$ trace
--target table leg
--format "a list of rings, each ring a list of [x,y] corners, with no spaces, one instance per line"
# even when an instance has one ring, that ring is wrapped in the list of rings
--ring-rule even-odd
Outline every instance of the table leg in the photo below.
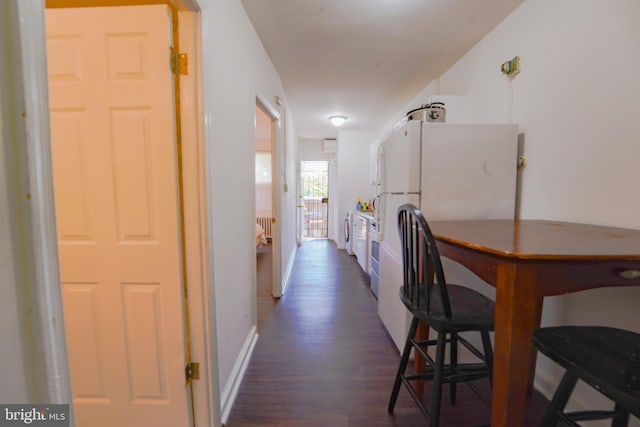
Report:
[[[535,353],[532,342],[533,331],[540,325],[542,306],[542,298],[538,293],[537,275],[535,269],[525,265],[514,265],[506,263],[498,265],[496,289],[495,336],[492,416],[491,427],[522,427],[526,396],[530,394],[535,367]]]

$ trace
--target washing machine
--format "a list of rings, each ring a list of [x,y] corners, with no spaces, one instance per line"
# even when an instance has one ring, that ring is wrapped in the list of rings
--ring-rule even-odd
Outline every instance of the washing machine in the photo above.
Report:
[[[353,221],[352,223],[353,216],[352,212],[348,211],[344,223],[344,232],[345,248],[346,252],[350,255],[354,255],[353,240],[354,240],[353,231]]]

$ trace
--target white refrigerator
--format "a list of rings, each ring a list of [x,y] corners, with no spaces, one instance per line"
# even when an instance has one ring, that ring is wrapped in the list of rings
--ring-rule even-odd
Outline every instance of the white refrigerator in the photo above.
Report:
[[[399,236],[397,229],[397,210],[400,205],[410,202],[420,208],[428,221],[466,219],[512,219],[515,213],[517,161],[517,125],[481,125],[434,123],[422,121],[422,114],[416,113],[399,123],[392,134],[379,145],[379,161],[380,183],[378,190],[380,200],[378,237],[380,244],[378,314],[397,347],[402,350],[410,322],[409,312],[400,301],[399,291],[403,278]],[[449,270],[462,267],[447,263],[445,274],[452,275]]]

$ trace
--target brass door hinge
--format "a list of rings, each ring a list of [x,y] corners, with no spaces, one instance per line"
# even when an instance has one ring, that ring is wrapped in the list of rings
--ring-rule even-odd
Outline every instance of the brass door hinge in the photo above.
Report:
[[[185,368],[185,374],[186,382],[189,383],[194,380],[199,380],[199,363],[197,362],[192,362],[188,364],[187,364]]]
[[[177,74],[184,75],[188,75],[188,55],[185,53],[181,53],[170,50],[170,66],[172,73]]]

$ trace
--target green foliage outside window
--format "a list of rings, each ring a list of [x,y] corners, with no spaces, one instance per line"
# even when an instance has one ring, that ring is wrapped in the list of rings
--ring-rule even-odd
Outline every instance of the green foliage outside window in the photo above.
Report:
[[[303,197],[325,198],[328,197],[328,162],[322,161],[305,161],[301,163],[301,174],[303,182]]]

